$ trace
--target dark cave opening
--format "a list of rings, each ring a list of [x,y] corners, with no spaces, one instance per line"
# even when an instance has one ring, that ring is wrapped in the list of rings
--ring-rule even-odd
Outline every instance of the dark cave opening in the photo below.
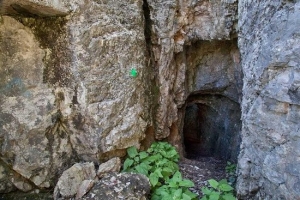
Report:
[[[190,159],[196,159],[199,157],[216,157],[220,159],[229,160],[235,163],[239,154],[241,125],[241,113],[240,104],[222,95],[210,94],[206,94],[204,95],[193,95],[189,97],[186,105],[183,130],[183,134],[186,157]]]

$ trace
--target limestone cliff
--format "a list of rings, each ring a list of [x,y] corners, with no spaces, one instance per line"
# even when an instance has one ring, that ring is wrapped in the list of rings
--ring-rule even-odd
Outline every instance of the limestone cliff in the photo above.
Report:
[[[300,195],[300,167],[299,152],[300,136],[299,112],[300,92],[299,88],[300,84],[299,67],[300,62],[299,57],[300,51],[299,47],[300,5],[300,1],[276,1],[239,1],[239,46],[242,57],[242,65],[244,73],[243,101],[242,106],[242,119],[243,123],[241,152],[239,158],[239,179],[237,187],[240,196],[248,200],[252,195],[254,199],[299,199]]]
[[[212,143],[215,148],[213,152],[226,159],[236,160],[241,147],[238,163],[239,168],[237,190],[240,199],[296,199],[300,198],[299,157],[299,103],[300,97],[299,50],[300,1],[276,0],[171,0],[113,0],[54,0],[1,0],[0,8],[0,192],[7,192],[15,190],[30,191],[36,188],[43,189],[53,187],[61,173],[78,161],[100,163],[114,156],[124,156],[128,146],[145,146],[154,139],[165,139],[173,142],[184,155],[184,139],[203,143],[202,149],[209,149]],[[189,119],[194,113],[204,119],[201,127]],[[190,130],[194,128],[206,133],[195,140],[195,134]],[[131,70],[137,71],[135,75],[131,74]]]
[[[139,146],[139,142],[145,137],[146,126],[150,124],[149,107],[149,78],[148,67],[146,60],[146,45],[144,35],[144,24],[143,5],[142,1],[121,2],[117,1],[75,1],[70,5],[65,1],[57,1],[54,7],[50,1],[2,1],[2,12],[0,28],[0,44],[1,48],[0,57],[1,82],[0,86],[1,96],[0,119],[1,149],[1,191],[6,192],[17,188],[24,191],[28,191],[36,187],[41,188],[53,187],[61,172],[77,161],[93,161],[97,163],[114,156],[124,156],[126,148],[133,145]],[[137,70],[137,76],[130,76],[131,69]]]

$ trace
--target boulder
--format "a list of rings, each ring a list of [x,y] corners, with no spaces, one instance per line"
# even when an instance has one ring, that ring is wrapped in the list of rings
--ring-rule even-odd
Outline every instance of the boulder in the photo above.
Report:
[[[83,191],[87,191],[92,185],[93,181],[96,177],[96,173],[94,164],[91,162],[87,163],[77,163],[75,164],[70,168],[63,172],[63,173],[59,179],[55,188],[54,193],[54,199],[65,198],[70,198],[75,196],[78,192],[79,190],[79,195],[80,197],[83,192]]]
[[[113,173],[109,173],[103,177],[100,181],[95,184],[93,188],[89,191],[87,195],[81,199],[88,200],[101,200],[105,199],[114,200],[124,199],[137,200],[146,200],[150,192],[150,184],[149,179],[145,176],[141,174],[127,173],[119,173],[121,174]]]
[[[117,174],[120,170],[121,166],[121,159],[117,157],[113,158],[106,162],[101,164],[99,167],[98,171],[97,172],[97,176],[100,178],[102,178],[106,173],[111,172],[117,172]]]

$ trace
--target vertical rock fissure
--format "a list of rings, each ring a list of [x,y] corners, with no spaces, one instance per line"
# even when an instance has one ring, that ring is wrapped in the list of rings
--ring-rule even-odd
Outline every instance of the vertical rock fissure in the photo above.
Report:
[[[154,130],[155,116],[155,112],[159,96],[159,89],[157,85],[158,84],[157,75],[157,71],[155,67],[155,62],[153,49],[152,40],[153,34],[151,28],[153,24],[153,22],[151,19],[151,15],[150,6],[147,0],[143,0],[143,4],[144,24],[144,35],[146,46],[146,50],[145,54],[146,58],[146,63],[145,63],[148,73],[149,79],[151,83],[149,88],[150,89],[146,91],[150,94],[148,96],[151,98],[150,113],[152,124],[148,127],[146,137],[143,141],[143,146],[149,146],[151,142],[155,140],[154,137]]]
[[[144,22],[144,34],[146,43],[147,53],[147,54],[149,57],[150,58],[152,54],[151,47],[151,24],[150,11],[149,6],[147,0],[143,0],[143,6]]]

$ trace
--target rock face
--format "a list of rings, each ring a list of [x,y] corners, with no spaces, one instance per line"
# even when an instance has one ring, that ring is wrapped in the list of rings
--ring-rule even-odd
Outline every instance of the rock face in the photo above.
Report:
[[[300,199],[300,173],[299,175],[300,163],[299,157],[300,131],[299,117],[300,109],[300,77],[299,68],[300,64],[299,49],[300,39],[299,35],[300,25],[300,1],[277,1],[252,1],[250,5],[247,1],[239,1],[239,45],[242,57],[242,65],[245,77],[244,81],[242,111],[242,118],[243,124],[241,153],[239,159],[239,175],[237,187],[238,193],[241,198],[250,199]]]
[[[181,108],[184,104],[189,92],[186,88],[186,72],[188,69],[188,64],[186,61],[187,53],[185,49],[186,45],[198,40],[219,40],[230,39],[230,35],[234,32],[234,25],[237,7],[237,1],[234,0],[230,1],[194,1],[190,0],[182,1],[173,0],[169,1],[157,0],[148,0],[147,3],[150,15],[149,17],[151,34],[151,42],[150,46],[152,51],[153,62],[157,75],[156,79],[158,96],[158,105],[155,111],[155,133],[157,139],[166,138],[170,133],[173,125],[178,126],[176,121],[182,117],[178,112],[178,108]]]
[[[116,157],[100,165],[98,170],[97,177],[95,167],[93,162],[85,163],[77,163],[65,171],[63,173],[59,179],[55,188],[53,196],[55,200],[74,199],[91,199],[95,200],[110,199],[131,199],[146,200],[150,192],[150,184],[149,179],[145,176],[141,174],[129,173],[119,173],[120,169],[120,158]],[[113,166],[108,166],[111,164]]]
[[[125,156],[126,148],[133,145],[139,146],[155,139],[167,139],[183,151],[183,139],[192,138],[202,131],[203,150],[214,148],[214,153],[235,161],[239,150],[239,140],[243,140],[239,157],[239,175],[237,189],[240,199],[299,199],[300,195],[299,126],[300,92],[299,47],[300,2],[284,0],[243,1],[229,0],[183,0],[137,0],[133,1],[81,0],[68,1],[64,0],[1,0],[0,8],[0,193],[17,190],[30,191],[36,188],[44,189],[53,187],[62,173],[76,162],[93,162],[98,165],[112,157]],[[201,126],[195,126],[195,133],[185,128],[185,116],[191,117],[195,112]],[[94,183],[86,179],[83,184],[78,186],[83,194]],[[116,167],[108,170],[118,170],[119,161],[115,161]],[[129,74],[131,70],[137,71],[137,76]],[[239,29],[237,36],[236,29],[237,20]],[[104,166],[104,172],[110,166]]]
[[[148,95],[148,83],[149,78],[145,55],[146,50],[142,1],[121,2],[99,1],[46,1],[0,1],[1,13],[9,16],[0,16],[0,92],[0,137],[1,153],[0,166],[2,170],[0,191],[6,192],[17,188],[24,191],[28,191],[36,187],[43,188],[53,187],[59,175],[76,161],[93,161],[99,164],[104,160],[117,155],[125,155],[125,149],[133,145],[140,146],[139,142],[145,137],[145,130],[150,121]],[[130,76],[130,69],[135,69],[138,73],[136,77]],[[62,17],[70,12],[67,17]]]
[[[242,94],[242,75],[238,50],[235,39],[232,41],[202,41],[196,43],[188,49],[187,60],[188,65],[187,78],[190,94],[187,100],[187,106],[185,110],[185,116],[184,120],[183,133],[186,151],[188,157],[207,156],[218,156],[224,159],[229,160],[236,161],[239,153],[241,125],[240,117],[241,119],[240,105]]]

